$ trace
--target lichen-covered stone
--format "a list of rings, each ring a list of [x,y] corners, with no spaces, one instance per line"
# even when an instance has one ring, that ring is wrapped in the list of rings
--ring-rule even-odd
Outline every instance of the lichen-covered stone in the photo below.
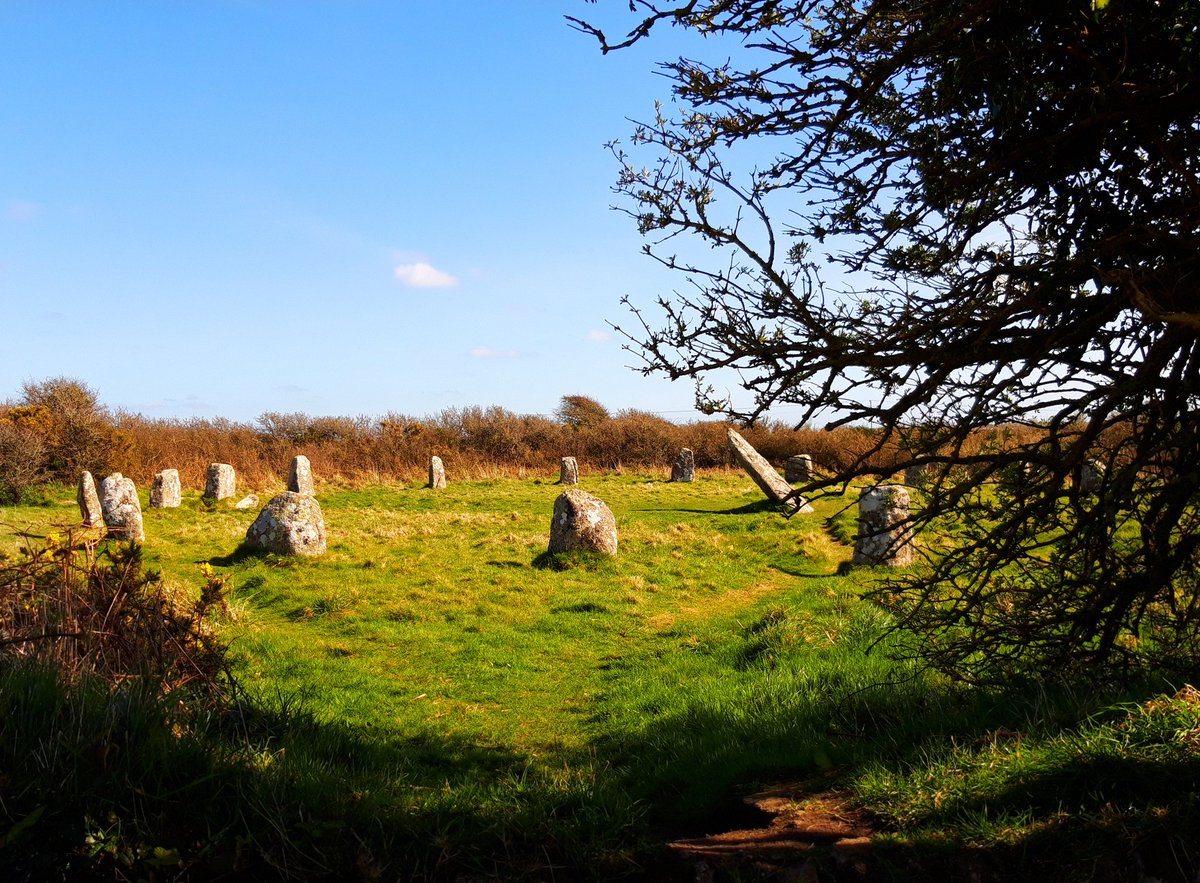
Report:
[[[811,455],[799,454],[788,458],[785,464],[784,478],[790,484],[806,483],[812,480],[813,474]]]
[[[77,492],[77,499],[83,524],[88,527],[100,527],[105,524],[103,511],[93,477],[90,472],[84,471],[81,475]]]
[[[898,485],[884,485],[862,491],[859,501],[858,536],[851,564],[862,565],[905,566],[911,564],[915,559],[911,527],[908,522],[909,514],[909,493],[905,487]]]
[[[680,452],[672,466],[671,479],[672,482],[693,482],[695,475],[695,467],[693,451],[689,448],[684,447]]]
[[[150,495],[150,508],[173,508],[181,505],[181,483],[178,469],[166,469],[156,473],[153,479]]]
[[[569,486],[578,484],[579,478],[578,465],[575,457],[562,457],[560,461],[560,475],[559,484]]]
[[[445,469],[441,458],[437,456],[431,456],[429,464],[429,474],[428,487],[435,489],[445,488],[447,484]]]
[[[234,508],[240,510],[248,509],[258,505],[259,503],[259,498],[254,494],[249,494],[235,504]]]
[[[323,554],[326,550],[326,530],[320,505],[312,495],[286,491],[270,500],[247,531],[246,544],[252,549],[286,555],[314,556]]]
[[[230,464],[213,463],[207,468],[206,485],[204,496],[214,500],[219,500],[232,497],[236,494],[236,477],[234,469]]]
[[[141,506],[133,481],[125,477],[120,473],[114,473],[102,480],[99,490],[99,498],[104,520],[110,537],[141,542],[145,539]]]
[[[810,512],[814,511],[803,497],[795,494],[793,489],[767,460],[760,455],[749,443],[730,427],[727,431],[727,440],[731,451],[737,461],[769,499],[773,502],[790,506],[796,512]]]
[[[292,492],[313,495],[315,492],[310,460],[304,455],[295,455],[292,460],[289,472],[288,485],[288,490]]]
[[[593,551],[612,555],[617,553],[618,539],[615,518],[609,507],[600,499],[584,491],[575,489],[566,491],[559,495],[554,504],[548,552],[557,553],[579,550]]]

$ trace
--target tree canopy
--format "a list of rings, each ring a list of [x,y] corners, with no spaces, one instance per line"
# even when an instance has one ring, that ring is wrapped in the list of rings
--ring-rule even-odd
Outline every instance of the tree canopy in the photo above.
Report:
[[[630,146],[616,145],[619,204],[647,238],[646,252],[687,278],[684,288],[659,297],[656,315],[635,304],[636,327],[627,332],[647,371],[696,380],[699,405],[751,421],[782,402],[803,406],[801,419],[879,426],[879,445],[900,444],[904,466],[923,470],[927,503],[913,517],[926,538],[927,565],[890,581],[876,594],[918,638],[911,654],[970,680],[1160,664],[1195,675],[1200,667],[1200,511],[1200,425],[1200,3],[1195,0],[799,0],[696,0],[674,3],[636,2],[629,36],[611,40],[597,24],[571,19],[609,51],[648,40],[665,25],[703,34],[716,60],[681,58],[661,64],[674,98],[634,131]],[[733,369],[753,398],[748,406],[715,395],[711,375]],[[872,471],[868,455],[807,491],[834,490]]]

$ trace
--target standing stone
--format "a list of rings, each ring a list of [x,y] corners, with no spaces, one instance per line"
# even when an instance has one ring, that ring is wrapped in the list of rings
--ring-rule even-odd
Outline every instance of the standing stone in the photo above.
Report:
[[[246,545],[253,549],[285,555],[317,556],[326,552],[326,532],[322,511],[314,496],[288,491],[273,498],[261,511],[248,530],[246,536]]]
[[[766,460],[743,438],[730,427],[727,431],[727,438],[731,451],[738,462],[770,500],[778,504],[785,504],[791,506],[794,512],[810,512],[814,511],[804,498],[795,494],[793,489]]]
[[[926,484],[929,478],[929,473],[930,467],[925,464],[920,464],[907,467],[904,472],[904,481],[905,485],[915,488],[923,488]]]
[[[234,508],[240,510],[248,509],[258,505],[260,499],[254,494],[249,494],[235,504]]]
[[[150,508],[173,508],[181,506],[181,484],[178,469],[167,469],[154,474],[150,495]]]
[[[858,536],[852,561],[853,565],[878,565],[898,567],[913,563],[915,556],[910,527],[907,523],[909,512],[909,496],[907,488],[900,485],[884,485],[862,491],[859,501]]]
[[[680,452],[672,467],[671,478],[671,482],[694,482],[695,472],[694,455],[692,449],[684,447]]]
[[[206,481],[205,497],[215,500],[220,500],[234,496],[236,488],[236,478],[234,468],[229,464],[213,463],[208,466]]]
[[[77,494],[77,500],[80,510],[83,524],[88,527],[100,527],[104,525],[104,515],[93,477],[90,472],[84,471],[80,478]]]
[[[1078,487],[1080,492],[1089,494],[1099,492],[1103,481],[1104,473],[1104,464],[1098,461],[1090,460],[1085,462],[1079,467],[1078,478]]]
[[[558,483],[562,485],[577,485],[579,478],[577,461],[575,457],[562,457],[560,461],[560,478]]]
[[[103,512],[103,519],[110,537],[141,542],[145,539],[141,507],[134,483],[120,473],[115,473],[102,480],[99,491],[100,504]]]
[[[790,484],[805,483],[811,481],[813,476],[811,455],[799,454],[788,458],[785,464],[785,480]]]
[[[429,466],[429,478],[427,487],[435,489],[446,488],[447,482],[444,466],[440,457],[436,456],[431,456]]]
[[[288,481],[288,490],[293,492],[312,495],[315,491],[310,461],[305,455],[295,455],[291,463]]]
[[[609,507],[601,500],[582,490],[568,490],[559,495],[554,504],[548,551],[554,553],[582,550],[593,551],[611,555],[616,554],[618,545],[615,517]]]

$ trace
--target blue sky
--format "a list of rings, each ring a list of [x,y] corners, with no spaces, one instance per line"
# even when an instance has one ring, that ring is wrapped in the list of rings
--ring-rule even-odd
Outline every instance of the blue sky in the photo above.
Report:
[[[106,0],[0,0],[0,328],[0,400],[17,396],[22,382],[63,375],[84,380],[111,406],[161,418],[222,417],[248,422],[264,411],[301,411],[314,415],[432,414],[446,407],[499,405],[521,413],[550,413],[564,394],[589,394],[614,410],[631,406],[691,420],[692,386],[639,375],[606,322],[629,323],[622,295],[644,302],[683,283],[640,254],[641,241],[628,218],[609,209],[617,166],[602,145],[627,135],[670,90],[653,65],[681,50],[670,31],[631,51],[601,57],[592,39],[571,29],[563,15],[593,17],[620,31],[632,23],[623,0],[535,0],[519,3],[467,0]]]

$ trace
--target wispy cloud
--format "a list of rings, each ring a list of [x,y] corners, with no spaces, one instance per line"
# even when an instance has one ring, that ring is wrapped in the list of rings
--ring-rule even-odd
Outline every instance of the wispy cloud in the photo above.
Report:
[[[585,336],[585,339],[590,342],[600,344],[609,342],[611,339],[611,334],[602,330],[594,329],[588,331]]]
[[[517,351],[505,350],[496,350],[486,346],[477,346],[468,351],[471,357],[479,359],[519,359],[525,355]]]
[[[43,213],[44,208],[41,204],[26,200],[14,199],[7,202],[5,210],[5,217],[12,221],[28,221],[36,218]]]
[[[416,262],[396,266],[394,273],[396,280],[407,286],[423,288],[452,287],[458,283],[458,278],[435,268],[426,262]]]

